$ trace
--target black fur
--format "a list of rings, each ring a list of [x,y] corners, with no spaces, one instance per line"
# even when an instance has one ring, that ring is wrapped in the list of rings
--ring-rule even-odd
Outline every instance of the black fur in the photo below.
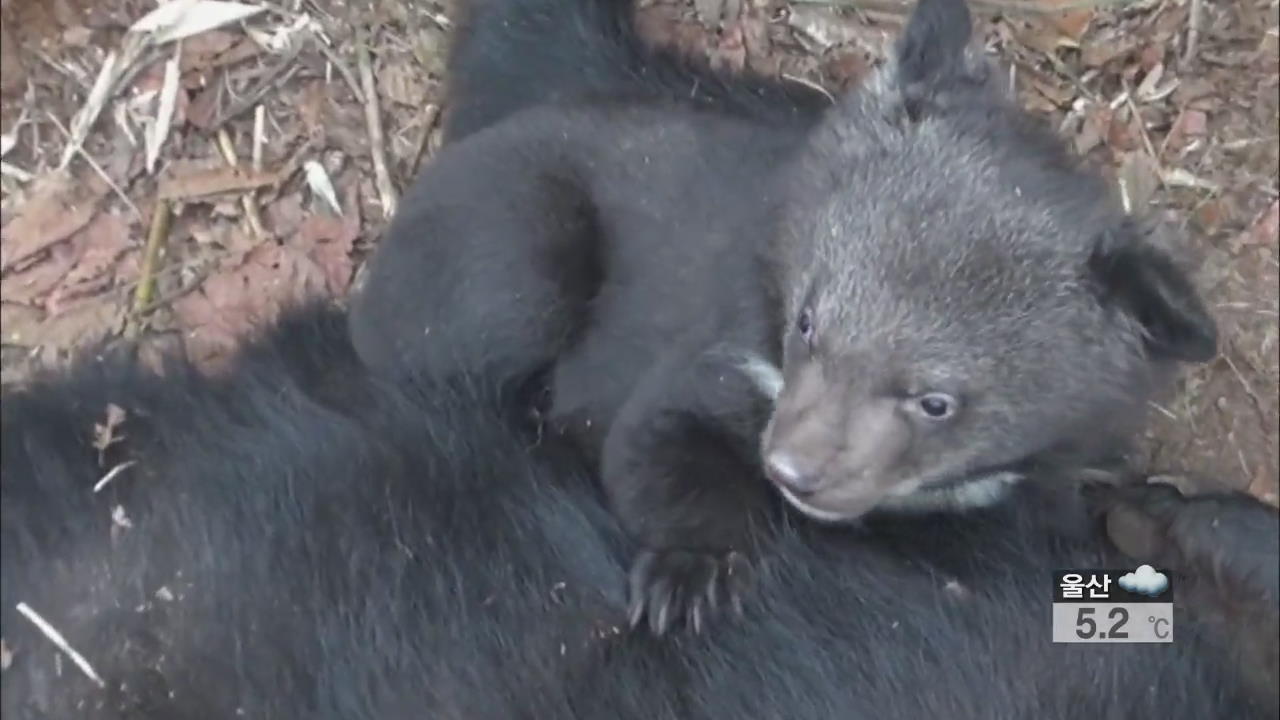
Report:
[[[1050,644],[1049,607],[1053,568],[1130,565],[1080,524],[1048,521],[1062,515],[1061,493],[1046,495],[1038,483],[1020,487],[1010,505],[964,515],[870,523],[865,530],[781,527],[746,593],[748,620],[709,636],[677,636],[662,642],[626,632],[624,540],[575,453],[552,438],[539,443],[483,382],[391,386],[370,378],[353,361],[339,315],[316,307],[272,330],[221,379],[209,379],[176,362],[161,377],[119,357],[97,359],[4,396],[0,464],[1,633],[13,659],[3,674],[3,717],[180,720],[188,718],[493,719],[522,718],[958,718],[1266,718],[1221,642],[1215,618],[1201,625],[1202,608],[1178,601],[1175,644],[1096,647]],[[40,613],[90,662],[107,686],[95,687],[14,609],[21,601]],[[126,412],[104,459],[92,445],[93,430],[112,402]],[[1232,560],[1274,531],[1275,514],[1254,507],[1266,523],[1242,530],[1224,554]],[[110,466],[137,461],[96,494],[90,489]]]
[[[647,619],[658,633],[682,618],[695,622],[741,587],[743,562],[757,555],[754,529],[772,518],[768,475],[799,511],[824,520],[851,520],[875,510],[955,509],[995,501],[1031,464],[1088,465],[1119,455],[1175,361],[1211,356],[1217,332],[1194,290],[1171,261],[1113,206],[1100,179],[1078,170],[1055,141],[1008,103],[970,42],[970,16],[962,0],[921,0],[888,62],[863,88],[829,106],[814,92],[753,77],[720,75],[646,47],[635,35],[623,0],[481,0],[471,5],[452,53],[450,141],[408,193],[353,305],[352,337],[363,360],[388,377],[478,372],[524,394],[550,385],[548,419],[589,451],[623,527],[643,545],[631,577],[633,620]],[[952,423],[934,423],[915,408],[937,390],[962,409]],[[816,312],[811,334],[798,321]]]
[[[444,138],[451,143],[529,107],[564,101],[577,102],[586,98],[679,104],[734,115],[777,126],[810,126],[829,102],[825,95],[802,83],[776,81],[750,75],[731,77],[711,71],[704,63],[652,47],[637,35],[632,19],[633,0],[603,0],[570,4],[557,0],[522,0],[516,13],[508,0],[476,0],[459,3],[462,16],[452,40]]]

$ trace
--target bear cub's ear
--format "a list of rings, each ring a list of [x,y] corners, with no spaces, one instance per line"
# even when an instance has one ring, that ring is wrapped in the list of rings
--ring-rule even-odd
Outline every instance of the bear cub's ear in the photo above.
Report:
[[[1190,280],[1169,254],[1150,244],[1135,223],[1127,220],[1119,227],[1098,239],[1088,260],[1088,271],[1099,289],[1103,301],[1114,305],[1132,317],[1143,330],[1149,354],[1156,359],[1190,362],[1206,362],[1217,355],[1217,326]]]
[[[897,41],[894,53],[899,86],[905,88],[922,84],[930,84],[940,78],[965,67],[965,53],[972,34],[972,22],[970,12],[965,0],[920,0]]]

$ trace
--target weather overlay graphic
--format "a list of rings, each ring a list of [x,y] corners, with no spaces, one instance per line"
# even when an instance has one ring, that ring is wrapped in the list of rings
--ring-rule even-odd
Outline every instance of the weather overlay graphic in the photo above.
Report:
[[[1168,643],[1173,641],[1173,590],[1169,574],[1146,564],[1131,570],[1101,569],[1064,570],[1055,572],[1053,612],[1053,641],[1059,643]]]

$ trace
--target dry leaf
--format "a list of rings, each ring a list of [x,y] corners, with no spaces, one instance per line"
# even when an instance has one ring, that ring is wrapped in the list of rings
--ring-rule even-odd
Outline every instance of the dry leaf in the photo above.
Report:
[[[109,188],[95,177],[86,182],[78,182],[66,170],[53,172],[37,179],[18,215],[3,228],[3,240],[0,244],[0,269],[7,270],[56,243],[67,238],[85,226],[92,218],[99,202]]]
[[[214,0],[171,0],[142,17],[131,26],[130,32],[151,35],[152,42],[161,44],[185,38],[247,19],[266,10],[264,7]]]
[[[336,214],[340,215],[344,212],[337,198],[336,192],[328,173],[322,164],[315,160],[311,160],[304,163],[303,167],[307,183],[313,195],[323,200]]]
[[[212,30],[189,38],[182,43],[181,68],[184,73],[199,73],[207,70],[214,60],[230,50],[240,38],[237,34],[221,30]]]
[[[426,90],[421,73],[409,63],[393,62],[383,64],[376,75],[380,94],[396,103],[410,107],[421,108],[426,102]]]
[[[98,460],[101,467],[105,462],[105,453],[111,446],[123,439],[123,435],[117,432],[127,417],[126,411],[114,403],[110,403],[106,406],[104,422],[94,424],[92,447],[98,451]]]
[[[95,292],[123,279],[111,273],[120,258],[132,247],[129,223],[118,215],[103,212],[80,233],[82,237],[79,256],[75,265],[49,297],[47,307],[51,314],[57,315],[65,308],[69,301]]]
[[[736,73],[741,71],[745,67],[746,57],[746,49],[742,26],[740,22],[736,22],[723,31],[720,41],[709,54],[710,63],[714,69],[725,70]]]
[[[1081,8],[1068,10],[1050,15],[1049,19],[1062,36],[1071,41],[1072,46],[1078,47],[1079,42],[1083,36],[1093,18],[1094,12],[1089,8]],[[1048,5],[1053,6],[1067,3],[1058,0],[1054,0]]]
[[[1204,111],[1187,107],[1183,109],[1173,123],[1165,140],[1165,144],[1176,152],[1186,145],[1189,140],[1205,137],[1207,133],[1207,115]]]
[[[247,253],[240,264],[219,270],[204,281],[200,288],[176,300],[172,307],[183,327],[188,328],[186,342],[192,361],[208,369],[216,369],[254,328],[274,320],[283,306],[310,297],[329,295],[327,273],[305,252],[293,247],[266,242]]]
[[[6,300],[0,303],[0,332],[5,342],[17,345],[29,345],[33,339],[39,337],[38,330],[40,323],[45,319],[45,314],[39,308]]]
[[[39,324],[24,331],[27,343],[46,348],[65,350],[84,344],[90,344],[118,330],[122,324],[123,313],[113,304],[95,300],[82,302],[64,310],[57,316],[46,316]],[[6,327],[6,335],[11,330]]]
[[[53,245],[46,256],[24,268],[6,273],[0,280],[4,301],[42,305],[45,297],[59,285],[75,265],[81,254],[81,236],[77,235],[70,240]]]
[[[788,16],[788,24],[797,31],[797,36],[804,44],[809,45],[817,55],[833,47],[851,42],[857,39],[859,35],[857,28],[850,21],[827,8],[806,6],[792,7]]]
[[[354,185],[344,198],[347,206],[354,209],[343,217],[319,214],[308,217],[298,229],[295,247],[308,253],[310,257],[325,274],[328,295],[338,297],[344,295],[349,287],[353,269],[351,253],[360,234],[361,224],[359,197]]]
[[[1276,201],[1268,210],[1263,213],[1253,225],[1234,239],[1231,243],[1237,248],[1253,245],[1262,246],[1275,246],[1280,245],[1280,201]]]
[[[715,28],[719,27],[721,21],[724,16],[725,10],[726,0],[694,0],[693,4],[697,15],[702,22],[708,27]]]
[[[175,57],[164,64],[164,75],[154,122],[150,125],[149,132],[145,135],[146,155],[146,168],[148,173],[153,173],[165,141],[169,134],[180,89],[179,57]]]
[[[1117,175],[1123,204],[1127,213],[1138,214],[1144,212],[1160,181],[1159,169],[1153,160],[1143,152],[1133,152],[1125,154]]]

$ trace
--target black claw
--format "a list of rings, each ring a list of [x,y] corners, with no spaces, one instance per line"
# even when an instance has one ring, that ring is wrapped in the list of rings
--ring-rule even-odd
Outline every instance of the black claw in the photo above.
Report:
[[[714,610],[719,606],[721,593],[720,588],[723,580],[720,565],[717,563],[712,565],[712,570],[703,592],[703,596],[710,610]]]
[[[747,565],[744,557],[737,553],[718,555],[679,550],[659,551],[645,551],[639,555],[629,574],[628,622],[633,630],[644,623],[655,636],[663,635],[681,623],[699,635],[727,601],[740,617],[743,613],[739,589]]]
[[[663,576],[655,582],[650,590],[649,597],[649,610],[650,626],[653,633],[659,636],[664,634],[669,624],[673,588],[670,581]]]
[[[638,597],[633,597],[630,604],[628,612],[628,624],[630,630],[635,630],[644,618],[645,608],[642,600]]]

